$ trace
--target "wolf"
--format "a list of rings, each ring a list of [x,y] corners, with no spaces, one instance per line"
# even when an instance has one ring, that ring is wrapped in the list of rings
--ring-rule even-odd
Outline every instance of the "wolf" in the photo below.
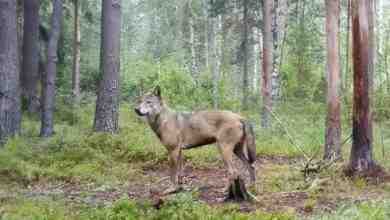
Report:
[[[176,191],[181,188],[183,181],[182,168],[183,164],[182,159],[182,150],[194,148],[215,143],[219,150],[229,174],[229,182],[231,183],[238,178],[240,174],[234,165],[232,156],[236,155],[245,165],[249,173],[251,184],[255,183],[255,170],[254,163],[256,160],[256,151],[254,130],[250,123],[240,115],[229,111],[209,111],[177,112],[170,109],[162,98],[160,86],[157,86],[154,90],[143,95],[139,100],[134,110],[136,114],[145,118],[150,127],[168,151],[170,171],[170,177],[172,186],[164,192],[169,193]]]

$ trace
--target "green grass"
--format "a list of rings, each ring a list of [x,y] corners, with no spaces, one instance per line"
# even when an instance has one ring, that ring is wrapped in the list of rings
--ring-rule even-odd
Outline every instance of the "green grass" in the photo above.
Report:
[[[335,211],[331,213],[320,214],[312,217],[309,219],[318,220],[375,220],[385,220],[390,219],[390,201],[380,201],[378,202],[365,202],[358,204],[345,204],[343,205]]]
[[[192,195],[187,193],[181,193],[174,196],[159,209],[155,209],[150,203],[138,203],[125,199],[121,199],[109,207],[98,207],[92,208],[81,205],[70,205],[60,201],[46,200],[36,200],[16,199],[8,204],[4,204],[0,210],[0,219],[15,220],[66,220],[70,219],[75,220],[131,220],[135,219],[150,220],[163,220],[167,219],[178,220],[199,220],[197,219],[230,220],[262,219],[265,220],[291,220],[296,218],[289,213],[267,213],[258,211],[253,213],[243,213],[239,211],[238,207],[232,204],[221,208],[212,208],[194,199]]]

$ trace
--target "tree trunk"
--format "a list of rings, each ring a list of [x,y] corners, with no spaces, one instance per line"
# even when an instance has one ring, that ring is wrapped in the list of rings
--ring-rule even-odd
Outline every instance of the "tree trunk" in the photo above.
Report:
[[[306,0],[301,0],[302,2],[300,5],[298,0],[297,13],[298,18],[299,32],[298,37],[296,40],[296,44],[304,47],[306,46],[300,42],[302,42],[304,38],[306,33],[305,18]],[[298,60],[297,68],[298,70],[297,76],[298,82],[298,84],[303,84],[305,79],[305,58],[304,53],[305,48],[298,48],[297,54]],[[301,13],[299,13],[299,8],[298,6],[300,6]],[[303,92],[305,91],[301,90],[301,94],[305,93]]]
[[[119,103],[119,86],[120,64],[120,42],[121,20],[121,0],[102,0],[102,30],[100,66],[102,78],[99,85],[95,116],[94,125],[95,131],[102,132],[108,132],[113,133],[118,131]]]
[[[387,94],[390,94],[390,77],[388,65],[389,49],[388,43],[386,41],[384,48],[384,69],[386,77],[386,90]],[[385,39],[389,39],[390,35],[389,32],[390,30],[387,30]]]
[[[21,115],[20,89],[19,80],[19,65],[17,33],[17,10],[16,1],[12,0],[0,0],[0,75],[0,145],[4,144],[7,137],[12,136],[18,133],[20,129]]]
[[[243,78],[242,90],[243,94],[242,103],[243,110],[247,110],[248,108],[248,80],[248,0],[244,0],[243,5],[244,3],[243,18],[243,32],[242,41],[243,61],[243,75],[242,80]]]
[[[23,45],[24,27],[24,0],[16,0],[17,4],[17,34],[18,44],[18,48],[19,64],[22,64],[23,60]]]
[[[349,92],[349,88],[350,88],[348,81],[349,72],[350,72],[349,66],[350,60],[350,36],[351,12],[351,0],[346,0],[348,1],[347,6],[347,20],[346,39],[346,46],[345,51],[346,49],[345,68],[344,78],[342,81],[343,84],[342,87],[344,91],[345,92]]]
[[[370,0],[372,1],[367,1],[368,11],[368,18],[369,38],[369,57],[371,57],[369,60],[369,74],[369,81],[370,85],[369,87],[371,90],[369,95],[373,95],[374,87],[375,66],[376,58],[376,51],[375,47],[376,47],[374,31],[375,27],[375,19],[374,12],[375,14],[374,4],[375,0]]]
[[[263,58],[263,67],[262,86],[263,106],[261,120],[261,124],[264,129],[270,127],[270,112],[272,107],[271,86],[271,77],[272,71],[273,53],[272,55],[273,48],[272,25],[272,0],[264,0],[263,3]]]
[[[80,13],[79,0],[74,0],[74,28],[73,55],[73,59],[72,80],[72,92],[73,98],[75,103],[78,103],[80,98],[80,43],[81,39],[80,28]]]
[[[209,20],[209,4],[208,0],[203,0],[202,3],[203,3],[202,5],[204,16],[204,45],[205,67],[208,71],[209,69],[209,30],[210,23]]]
[[[369,33],[369,19],[370,1],[362,0],[352,0],[352,26],[353,48],[353,61],[354,83],[353,112],[353,136],[349,167],[350,173],[364,172],[374,168],[375,164],[372,154],[372,145],[373,141],[372,126],[372,118],[370,102],[370,94],[371,90],[370,75],[373,74],[372,69],[370,66],[373,58],[370,52],[370,37],[374,35]]]
[[[23,38],[23,59],[21,77],[21,84],[23,96],[26,98],[27,109],[29,113],[34,113],[38,112],[39,108],[39,98],[37,92],[37,88],[39,80],[38,65],[39,67],[39,8],[40,4],[39,0],[30,0],[24,2],[24,33],[26,33]]]
[[[213,105],[215,109],[217,109],[219,105],[219,88],[220,66],[220,44],[218,41],[218,34],[221,27],[221,22],[222,22],[220,14],[216,17],[214,17],[210,19],[211,24],[210,25],[210,31],[211,33],[210,40],[209,44],[211,52],[211,67],[213,86],[213,91],[212,89],[213,97]]]
[[[53,119],[55,104],[55,84],[57,68],[57,63],[58,59],[57,55],[58,43],[59,38],[61,29],[62,11],[62,0],[52,0],[53,8],[53,12],[51,16],[51,27],[48,45],[47,54],[47,58],[46,73],[44,79],[42,94],[42,108],[41,127],[41,131],[40,135],[43,137],[48,137],[52,136],[54,132]]]
[[[339,50],[339,39],[338,35],[339,31],[340,7],[340,0],[325,0],[326,8],[326,23],[327,45],[327,109],[326,129],[325,140],[325,144],[324,159],[330,160],[333,159],[339,159],[341,156],[341,152],[340,139],[341,135],[340,114],[340,99],[339,95],[340,75]]]
[[[191,74],[194,79],[197,79],[198,72],[197,69],[196,55],[196,51],[195,46],[196,48],[194,25],[194,15],[192,7],[192,0],[188,0],[187,5],[189,12],[189,23],[190,37],[189,41],[190,45],[191,61]]]
[[[273,35],[273,48],[274,46],[273,54],[273,58],[272,85],[272,100],[274,101],[278,100],[281,96],[280,74],[280,70],[282,62],[282,55],[283,45],[285,38],[286,26],[286,22],[288,15],[288,4],[287,0],[274,0],[273,14],[272,18],[273,18],[272,24],[273,23],[272,31]]]

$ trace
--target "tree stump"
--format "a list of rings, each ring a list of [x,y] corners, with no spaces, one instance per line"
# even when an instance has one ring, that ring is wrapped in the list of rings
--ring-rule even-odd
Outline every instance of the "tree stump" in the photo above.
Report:
[[[248,192],[245,186],[245,184],[242,178],[238,177],[230,184],[230,185],[228,189],[228,195],[225,201],[233,201],[237,202],[250,201],[256,201],[256,199],[252,194]]]

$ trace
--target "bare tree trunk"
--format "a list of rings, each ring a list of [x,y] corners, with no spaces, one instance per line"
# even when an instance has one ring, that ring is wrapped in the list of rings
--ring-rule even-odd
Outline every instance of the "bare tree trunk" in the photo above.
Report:
[[[371,56],[370,49],[370,38],[374,34],[370,34],[369,23],[369,19],[370,1],[362,0],[352,0],[352,26],[353,48],[353,59],[354,81],[353,114],[353,136],[349,167],[350,173],[362,172],[367,171],[375,167],[375,163],[372,154],[373,143],[372,124],[372,116],[370,103],[371,91],[370,75],[373,74],[371,66],[373,57]]]
[[[339,31],[340,7],[340,0],[325,0],[326,8],[326,23],[327,45],[327,105],[328,107],[327,112],[326,127],[325,142],[324,159],[339,159],[341,156],[341,150],[340,141],[341,135],[340,112],[340,99],[339,95],[340,75],[339,50],[339,39],[338,35]]]
[[[372,1],[367,1],[368,9],[369,10],[368,14],[369,42],[369,56],[371,57],[369,60],[369,72],[371,73],[369,76],[370,89],[371,89],[370,95],[373,95],[374,87],[375,68],[376,58],[376,51],[375,47],[376,47],[374,31],[375,27],[375,19],[374,15],[375,11],[374,6],[374,2],[377,0],[370,0]]]
[[[79,0],[75,0],[73,1],[74,7],[74,29],[73,50],[73,59],[72,80],[72,92],[73,98],[75,103],[79,103],[80,95],[80,43],[81,39],[80,28],[80,13]]]
[[[62,0],[53,0],[53,12],[51,18],[51,27],[48,45],[47,53],[47,57],[46,74],[44,78],[43,88],[42,93],[42,106],[41,127],[41,131],[40,135],[43,137],[47,137],[52,136],[54,132],[53,125],[53,119],[55,104],[55,84],[57,68],[57,64],[58,58],[57,56],[58,42],[61,29],[62,11]]]
[[[301,14],[299,17],[299,9],[297,12],[299,29],[300,29],[296,43],[298,44],[296,45],[303,45],[298,43],[303,40],[302,39],[305,35],[306,30],[305,23],[305,14],[306,0],[300,0],[302,1],[301,6]],[[304,53],[304,48],[301,49],[298,49],[297,53],[298,61],[298,76],[297,76],[299,85],[300,84],[304,84],[303,83],[305,79],[305,75],[304,64],[305,60]],[[297,4],[299,5],[299,0]],[[297,8],[299,8],[298,5]]]
[[[347,91],[348,93],[350,86],[349,88],[348,78],[350,70],[349,68],[350,58],[350,36],[351,12],[351,0],[346,0],[348,1],[347,8],[347,28],[346,33],[346,48],[345,69],[344,78],[342,81],[344,85],[342,87],[346,93]]]
[[[190,37],[189,41],[190,45],[191,61],[191,73],[193,78],[196,79],[197,79],[198,75],[196,57],[196,51],[195,47],[196,41],[195,43],[194,19],[194,15],[192,7],[192,0],[188,0],[187,5],[189,12],[189,23]]]
[[[221,16],[219,15],[216,17],[214,17],[209,20],[211,20],[210,29],[211,34],[210,41],[209,45],[211,50],[211,67],[213,86],[213,105],[215,109],[217,109],[219,105],[220,100],[219,99],[219,88],[220,66],[220,43],[218,39],[218,34],[221,28]]]
[[[18,45],[18,49],[19,63],[22,64],[23,60],[23,45],[24,27],[24,0],[16,0],[17,4],[17,33]]]
[[[247,110],[248,108],[248,57],[248,0],[244,0],[243,5],[244,3],[243,18],[243,32],[242,41],[243,61],[243,75],[242,80],[243,78],[242,91],[243,95],[242,102],[242,106],[243,110]]]
[[[282,49],[285,33],[287,16],[288,14],[288,5],[287,0],[274,0],[274,3],[272,19],[273,19],[272,23],[273,45],[274,50],[273,51],[273,60],[272,83],[272,93],[271,91],[272,96],[272,100],[275,101],[280,98],[281,94],[280,93],[281,90],[280,85],[280,74],[279,70],[281,66],[281,59]]]
[[[23,38],[23,57],[21,77],[21,81],[22,93],[26,100],[27,108],[28,112],[33,113],[38,112],[39,108],[39,98],[37,92],[37,88],[39,80],[38,65],[39,67],[39,8],[40,4],[39,0],[30,0],[24,2],[24,33],[26,33]]]
[[[118,131],[119,103],[119,85],[120,63],[120,39],[121,17],[121,0],[102,0],[102,28],[101,51],[100,63],[102,79],[99,85],[94,124],[95,131],[113,133]]]
[[[390,94],[390,77],[388,65],[389,49],[388,43],[386,43],[384,50],[384,69],[386,77],[386,88],[387,94]],[[390,34],[389,33],[390,30],[387,30],[385,39],[389,39]]]
[[[15,0],[0,0],[0,75],[0,145],[4,144],[7,137],[12,136],[18,133],[20,129],[21,115],[20,89],[19,80],[19,65],[17,33],[17,8]]]
[[[270,112],[272,107],[271,86],[271,80],[273,56],[273,47],[272,24],[272,0],[263,0],[263,7],[263,70],[262,85],[263,107],[261,119],[261,124],[263,128],[269,128],[271,123],[270,120]]]
[[[209,25],[210,21],[209,16],[209,5],[208,0],[204,0],[202,1],[203,5],[202,5],[204,16],[204,46],[205,66],[208,71],[209,68]]]

